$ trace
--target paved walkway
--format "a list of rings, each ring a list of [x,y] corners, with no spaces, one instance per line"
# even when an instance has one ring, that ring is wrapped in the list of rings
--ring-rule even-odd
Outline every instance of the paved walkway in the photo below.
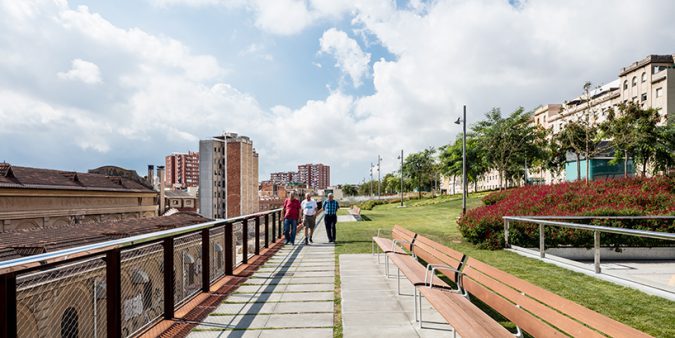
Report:
[[[452,329],[442,317],[423,298],[423,328],[419,329],[414,319],[413,286],[402,276],[400,280],[401,284],[401,295],[397,295],[396,268],[392,268],[390,272],[392,276],[388,279],[384,276],[384,263],[378,264],[376,256],[369,254],[345,254],[340,256],[341,301],[342,305],[343,334],[345,338],[350,337],[447,337],[452,335]]]
[[[319,222],[313,238],[315,243],[309,246],[304,245],[304,231],[297,234],[295,246],[287,245],[278,252],[232,294],[196,328],[191,333],[189,337],[333,337],[333,332],[335,273],[335,262],[334,245],[328,244],[323,223]]]

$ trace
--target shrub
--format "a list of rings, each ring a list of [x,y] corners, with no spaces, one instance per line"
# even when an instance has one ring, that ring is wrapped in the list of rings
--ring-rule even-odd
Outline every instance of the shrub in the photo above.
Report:
[[[390,202],[386,200],[368,200],[359,204],[359,208],[362,210],[372,210],[376,205],[380,205],[387,204]]]
[[[665,215],[675,215],[675,177],[658,176],[651,178],[626,178],[591,181],[587,186],[584,181],[542,186],[528,186],[490,194],[483,199],[486,205],[469,211],[458,222],[460,231],[468,241],[481,246],[494,249],[503,247],[503,216],[547,215],[562,216],[582,215],[587,216]],[[554,227],[546,227],[546,246],[565,245],[588,247],[593,245],[593,232]],[[592,224],[656,231],[675,232],[675,221],[640,220],[636,221],[593,220]],[[510,240],[512,244],[529,247],[538,247],[538,226],[531,223],[510,222]],[[656,245],[663,242],[655,240],[648,240],[630,236],[624,236],[602,233],[602,243],[615,246]]]

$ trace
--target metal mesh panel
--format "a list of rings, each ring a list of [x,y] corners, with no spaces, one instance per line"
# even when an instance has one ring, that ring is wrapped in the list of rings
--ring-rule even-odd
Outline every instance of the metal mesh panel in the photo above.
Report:
[[[163,261],[163,246],[157,243],[121,252],[121,296],[122,336],[130,336],[152,323],[163,315],[164,298]]]
[[[224,275],[225,269],[225,264],[224,262],[225,258],[224,231],[224,227],[218,227],[216,228],[210,229],[209,237],[210,253],[210,280],[213,281],[218,278]]]
[[[65,264],[43,271],[31,272],[17,276],[17,336],[24,337],[105,337],[106,331],[106,313],[105,264],[104,255],[84,260]]]
[[[180,306],[187,299],[200,291],[202,274],[201,253],[201,248],[202,242],[200,233],[196,233],[177,238],[174,240],[174,271],[175,275],[174,282],[174,298],[176,307]]]
[[[234,254],[234,258],[235,266],[242,264],[243,260],[243,227],[241,222],[233,223],[233,238],[235,246]]]
[[[252,218],[248,222],[247,228],[248,232],[247,243],[247,256],[250,260],[255,254],[255,244],[256,240],[255,233],[255,222]]]
[[[264,217],[258,217],[260,226],[259,224],[260,233],[259,231],[260,236],[259,241],[259,247],[261,251],[264,248],[265,244],[265,221]]]

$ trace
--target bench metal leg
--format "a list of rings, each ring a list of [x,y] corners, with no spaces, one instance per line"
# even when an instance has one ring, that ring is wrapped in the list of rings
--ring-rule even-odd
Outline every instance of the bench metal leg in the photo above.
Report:
[[[385,272],[387,279],[390,277],[389,274],[389,260],[387,255],[385,253]]]
[[[419,303],[418,302],[419,316],[419,328],[421,329],[423,328],[422,323],[423,323],[422,314],[422,296],[420,292],[418,299]]]
[[[518,338],[522,338],[523,336],[522,330],[521,330],[519,326],[516,325],[517,332],[513,335]]]
[[[397,291],[398,295],[401,295],[400,286],[400,270],[397,266]]]
[[[414,299],[413,297],[414,305],[414,312],[415,322],[419,321],[418,320],[418,311],[417,304],[418,290],[416,285],[414,288]]]

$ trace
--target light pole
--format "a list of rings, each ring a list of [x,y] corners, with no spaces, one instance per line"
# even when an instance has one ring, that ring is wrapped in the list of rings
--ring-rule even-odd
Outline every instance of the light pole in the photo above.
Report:
[[[455,124],[463,123],[463,136],[462,159],[462,171],[463,179],[462,183],[463,185],[462,208],[462,216],[464,216],[466,212],[467,187],[466,166],[466,105],[463,105],[463,117],[456,119]]]
[[[378,153],[378,162],[377,166],[378,176],[378,199],[381,199],[381,161],[382,159]]]
[[[400,173],[400,207],[404,207],[403,200],[403,165],[404,159],[403,154],[403,150],[401,150],[401,153],[399,157],[397,158],[401,160]]]
[[[373,195],[373,170],[374,166],[372,162],[370,164],[370,195],[371,199]]]

